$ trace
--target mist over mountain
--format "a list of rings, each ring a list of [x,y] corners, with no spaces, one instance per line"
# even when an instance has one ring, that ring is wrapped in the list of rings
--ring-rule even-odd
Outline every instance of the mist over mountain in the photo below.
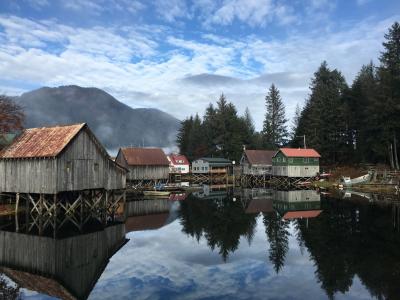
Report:
[[[112,151],[121,146],[144,146],[171,147],[175,145],[176,134],[179,127],[179,120],[172,116],[158,109],[142,108],[134,109],[122,103],[106,92],[97,88],[85,88],[77,86],[63,86],[54,88],[45,87],[25,93],[15,99],[24,109],[26,116],[25,127],[38,127],[52,125],[77,123],[86,122],[91,129],[107,149]]]

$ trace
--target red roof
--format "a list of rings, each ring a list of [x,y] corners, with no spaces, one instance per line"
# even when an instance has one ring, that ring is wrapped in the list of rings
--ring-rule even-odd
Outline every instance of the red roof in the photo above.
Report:
[[[283,219],[287,220],[289,219],[308,218],[313,218],[319,216],[322,211],[323,210],[312,210],[308,211],[290,211],[286,213],[283,217]]]
[[[189,165],[189,161],[187,160],[186,156],[178,154],[169,154],[168,157],[174,166],[175,165]]]
[[[15,158],[56,157],[86,125],[85,123],[72,125],[25,129],[17,139],[11,144],[0,152],[0,158]]]
[[[276,153],[278,151],[270,150],[245,150],[246,157],[247,157],[250,164],[263,165],[272,165],[272,158]]]
[[[150,165],[165,166],[169,166],[169,162],[165,154],[162,149],[158,148],[121,148],[122,153],[129,166],[140,165]]]
[[[315,150],[310,148],[311,149],[295,148],[280,148],[279,150],[287,157],[321,157],[319,153]]]

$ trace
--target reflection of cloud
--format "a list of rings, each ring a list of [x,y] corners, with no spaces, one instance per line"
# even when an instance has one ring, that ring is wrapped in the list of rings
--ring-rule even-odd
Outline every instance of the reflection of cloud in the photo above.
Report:
[[[128,235],[130,242],[113,257],[92,293],[89,299],[114,299],[117,295],[118,299],[202,299],[207,298],[232,299],[326,299],[325,295],[314,277],[315,268],[313,262],[309,261],[308,253],[301,254],[295,238],[293,225],[290,229],[291,233],[289,240],[290,249],[286,259],[286,265],[277,276],[267,258],[268,245],[262,220],[259,216],[253,243],[249,246],[246,240],[242,238],[239,249],[230,256],[227,263],[223,263],[221,258],[216,251],[212,252],[208,247],[205,240],[201,239],[199,243],[194,239],[182,234],[178,220],[156,231],[135,232]],[[354,299],[364,299],[368,295],[358,282],[347,295]]]

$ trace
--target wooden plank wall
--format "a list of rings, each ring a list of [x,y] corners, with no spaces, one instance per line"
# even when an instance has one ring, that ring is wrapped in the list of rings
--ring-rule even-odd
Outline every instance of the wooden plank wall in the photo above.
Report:
[[[129,166],[128,169],[129,169],[129,173],[127,175],[127,180],[164,180],[168,179],[169,175],[169,166]]]
[[[76,191],[90,189],[121,189],[126,187],[126,173],[122,168],[118,168],[100,149],[87,132],[83,129],[58,158],[38,159],[22,159],[0,160],[0,191],[14,193],[18,192],[23,193],[45,193],[52,194],[63,191]]]

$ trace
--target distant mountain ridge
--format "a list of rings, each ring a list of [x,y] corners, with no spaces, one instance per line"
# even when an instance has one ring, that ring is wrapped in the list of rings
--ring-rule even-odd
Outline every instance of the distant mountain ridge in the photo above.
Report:
[[[15,99],[24,109],[26,116],[25,127],[38,127],[61,124],[81,123],[86,122],[95,134],[107,149],[114,150],[122,146],[137,146],[141,145],[163,147],[174,147],[176,136],[180,121],[174,117],[158,109],[140,108],[134,109],[122,103],[106,92],[97,88],[85,88],[73,85],[53,88],[45,87],[25,93]]]

